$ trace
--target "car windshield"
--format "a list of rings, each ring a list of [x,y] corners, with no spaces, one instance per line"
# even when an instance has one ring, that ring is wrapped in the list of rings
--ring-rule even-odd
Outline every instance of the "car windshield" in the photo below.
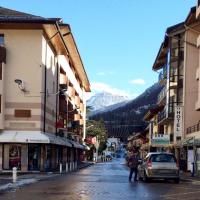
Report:
[[[176,158],[172,155],[164,154],[156,154],[151,156],[151,161],[154,162],[176,162],[175,159]]]

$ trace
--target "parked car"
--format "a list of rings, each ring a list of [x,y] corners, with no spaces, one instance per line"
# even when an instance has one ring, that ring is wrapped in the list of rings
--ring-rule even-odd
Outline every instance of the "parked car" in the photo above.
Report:
[[[162,153],[156,152],[154,153],[148,153],[148,154],[138,167],[138,177],[141,181],[142,178],[145,182],[147,182],[152,179],[163,179],[167,180],[168,179],[172,179],[177,183],[179,183],[180,179],[179,172],[179,167],[176,161],[176,159],[174,155],[169,153],[165,153],[161,152]]]

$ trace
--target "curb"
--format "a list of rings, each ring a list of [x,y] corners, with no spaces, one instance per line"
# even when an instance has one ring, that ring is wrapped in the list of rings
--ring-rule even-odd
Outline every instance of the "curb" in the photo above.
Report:
[[[25,186],[25,185],[29,185],[34,183],[39,182],[43,180],[46,180],[57,177],[57,176],[66,174],[70,174],[70,172],[68,173],[52,173],[51,175],[43,177],[37,177],[23,178],[18,180],[16,184],[12,183],[12,182],[1,185],[0,186],[0,192],[4,192],[14,189]],[[86,163],[83,165],[78,167],[78,169],[76,171],[89,167],[95,164],[93,163]]]

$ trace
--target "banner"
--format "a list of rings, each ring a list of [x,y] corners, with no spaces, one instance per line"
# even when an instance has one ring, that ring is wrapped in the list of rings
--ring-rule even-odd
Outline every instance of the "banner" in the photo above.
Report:
[[[175,106],[174,122],[174,138],[179,137],[181,137],[183,133],[183,107],[181,106]]]

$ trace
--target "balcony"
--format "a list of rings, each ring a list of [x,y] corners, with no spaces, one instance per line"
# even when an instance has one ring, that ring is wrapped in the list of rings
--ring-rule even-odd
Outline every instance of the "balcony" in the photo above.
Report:
[[[164,109],[164,110],[158,113],[158,124],[163,124],[165,119],[166,119],[167,115],[166,114],[166,109]]]
[[[6,48],[4,46],[0,46],[0,63],[6,63]]]
[[[78,108],[80,108],[80,97],[76,95],[75,98],[75,106]]]
[[[165,104],[166,96],[166,88],[164,87],[161,91],[158,96],[157,103],[158,105],[162,105]]]
[[[82,103],[80,103],[80,110],[82,114],[84,111],[84,104]]]
[[[159,83],[162,85],[166,84],[167,76],[167,68],[168,67],[164,66],[162,71],[160,72],[159,77]]]
[[[67,86],[68,79],[66,75],[61,73],[60,76],[60,80],[59,84],[62,85]]]
[[[186,133],[187,134],[189,134],[200,131],[200,122],[198,122],[198,123],[194,125],[187,128]]]
[[[174,115],[174,103],[170,103],[169,105],[165,105],[168,106],[168,110],[167,111],[166,106],[164,109],[164,110],[158,113],[158,123],[159,125],[163,125],[167,123],[171,120],[173,119]]]
[[[70,98],[74,98],[75,96],[75,89],[71,86],[69,86],[68,89],[68,95]]]
[[[59,113],[62,115],[68,114],[67,113],[68,108],[67,110],[67,104],[66,100],[62,97],[60,97],[59,100]]]

